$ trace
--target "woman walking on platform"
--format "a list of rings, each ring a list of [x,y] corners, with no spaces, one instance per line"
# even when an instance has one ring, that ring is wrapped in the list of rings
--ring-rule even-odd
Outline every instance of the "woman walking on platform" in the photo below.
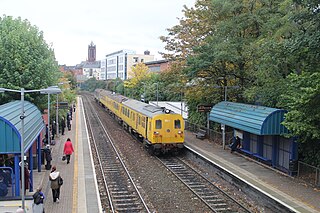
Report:
[[[70,159],[71,155],[74,151],[72,143],[70,139],[71,138],[68,138],[64,146],[64,154],[66,155],[67,163],[68,164],[70,163]]]
[[[49,180],[51,181],[51,185],[53,200],[53,202],[58,202],[59,204],[60,188],[62,184],[62,179],[60,175],[60,172],[56,171],[56,166],[53,166],[51,172],[49,176]]]

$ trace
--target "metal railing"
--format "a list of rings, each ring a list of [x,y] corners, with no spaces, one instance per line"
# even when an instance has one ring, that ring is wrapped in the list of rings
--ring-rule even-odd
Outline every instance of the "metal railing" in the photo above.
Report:
[[[297,176],[300,180],[301,179],[307,183],[320,187],[320,168],[310,165],[301,161],[298,161],[298,167]]]
[[[213,130],[211,129],[207,129],[207,127],[202,126],[185,121],[185,129],[191,132],[197,133],[198,132],[201,130],[205,130],[206,132],[206,138],[213,141],[214,142],[221,144],[222,144],[222,132]],[[226,145],[228,145],[231,143],[232,143],[233,134],[232,130],[231,132],[226,132]]]

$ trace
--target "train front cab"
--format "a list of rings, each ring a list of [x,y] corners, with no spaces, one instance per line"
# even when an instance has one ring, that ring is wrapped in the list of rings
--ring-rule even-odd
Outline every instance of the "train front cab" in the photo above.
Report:
[[[154,150],[161,150],[161,152],[165,152],[172,151],[176,150],[177,151],[184,147],[184,122],[182,117],[178,114],[160,114],[162,115],[157,115],[150,119],[148,121],[147,138],[149,143],[150,143]]]

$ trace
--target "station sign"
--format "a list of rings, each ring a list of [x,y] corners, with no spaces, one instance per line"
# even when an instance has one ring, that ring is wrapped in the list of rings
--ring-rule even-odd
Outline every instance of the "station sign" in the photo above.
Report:
[[[69,109],[68,102],[58,102],[58,108],[61,109]],[[56,109],[56,104],[55,107]]]
[[[197,112],[210,112],[213,106],[212,104],[201,104],[197,106]]]

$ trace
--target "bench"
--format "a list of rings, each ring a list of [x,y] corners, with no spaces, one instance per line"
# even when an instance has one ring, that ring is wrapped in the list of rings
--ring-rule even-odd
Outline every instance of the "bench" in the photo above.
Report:
[[[272,165],[272,161],[271,160],[261,156],[257,154],[253,154],[253,155],[258,161],[262,161],[262,162],[267,164],[268,165]]]
[[[199,129],[197,133],[196,134],[196,138],[201,139],[202,140],[206,138],[206,134],[207,134],[206,130],[202,129]]]
[[[249,156],[252,156],[253,154],[253,153],[247,150],[240,148],[239,150],[243,153]]]

